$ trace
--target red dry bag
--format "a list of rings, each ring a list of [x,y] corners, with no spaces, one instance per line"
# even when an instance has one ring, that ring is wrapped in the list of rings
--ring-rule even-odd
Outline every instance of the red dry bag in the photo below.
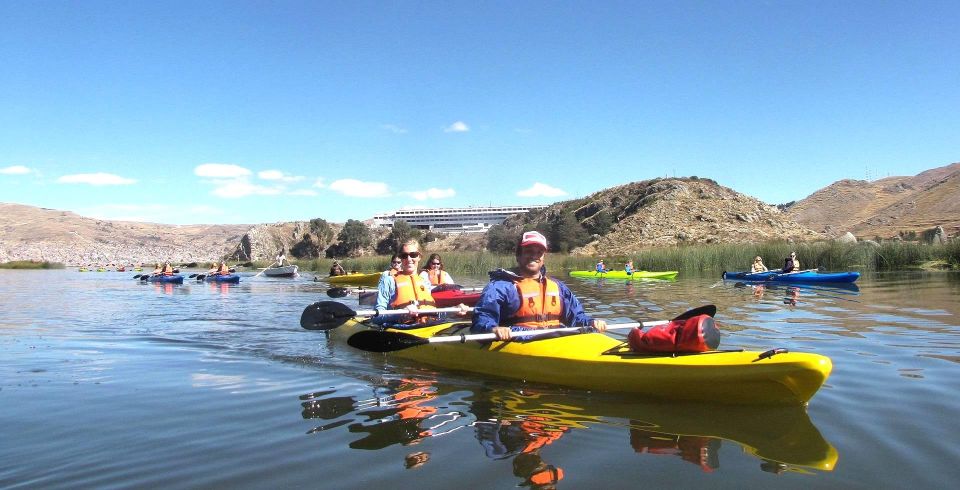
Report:
[[[643,353],[685,353],[702,352],[715,349],[719,346],[720,334],[713,318],[707,315],[699,315],[688,319],[671,321],[669,324],[653,327],[645,332],[638,328],[631,331],[628,336],[628,342],[632,351]]]

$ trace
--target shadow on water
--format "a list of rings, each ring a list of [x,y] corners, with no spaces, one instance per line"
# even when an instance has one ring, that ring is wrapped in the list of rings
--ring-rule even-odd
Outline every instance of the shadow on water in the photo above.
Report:
[[[546,461],[540,452],[544,447],[564,445],[573,433],[598,426],[621,430],[629,440],[629,451],[643,457],[677,457],[708,473],[721,468],[719,449],[724,444],[735,444],[760,461],[760,470],[777,473],[784,472],[832,471],[838,459],[837,451],[812,423],[803,407],[761,407],[674,403],[652,403],[611,395],[591,395],[549,390],[500,388],[488,385],[469,387],[449,385],[427,376],[401,378],[370,383],[370,396],[343,396],[333,389],[300,396],[303,418],[320,422],[307,433],[317,435],[346,430],[350,435],[349,449],[377,451],[396,445],[413,446],[427,439],[457,433],[471,436],[480,443],[475,454],[493,460],[512,460],[514,475],[522,480],[521,486],[540,486],[555,483],[564,477],[563,459],[551,456],[556,461]],[[407,455],[406,468],[422,466],[429,461],[430,452],[418,451]]]

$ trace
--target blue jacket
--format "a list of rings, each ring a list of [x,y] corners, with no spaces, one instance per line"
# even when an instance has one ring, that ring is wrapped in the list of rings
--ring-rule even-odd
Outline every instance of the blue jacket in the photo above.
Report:
[[[522,277],[506,269],[498,269],[489,273],[491,281],[484,289],[478,302],[474,307],[471,331],[475,333],[490,333],[495,326],[509,326],[504,324],[520,307],[520,296],[515,282]],[[593,318],[585,313],[581,304],[565,284],[554,279],[558,283],[562,305],[562,316],[561,321],[564,325],[573,327],[586,326],[592,326]],[[546,272],[544,268],[541,272],[541,277],[546,277]],[[521,331],[525,329],[516,327],[511,330]]]

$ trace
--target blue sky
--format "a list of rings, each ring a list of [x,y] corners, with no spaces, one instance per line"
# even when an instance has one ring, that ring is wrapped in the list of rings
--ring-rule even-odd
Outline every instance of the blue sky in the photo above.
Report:
[[[701,176],[773,204],[798,200],[837,180],[911,175],[960,160],[960,1],[886,1],[368,2],[0,1],[0,200],[71,211],[88,216],[172,223],[254,223],[316,218],[342,222],[404,207],[541,204],[580,197],[619,184],[663,176]]]

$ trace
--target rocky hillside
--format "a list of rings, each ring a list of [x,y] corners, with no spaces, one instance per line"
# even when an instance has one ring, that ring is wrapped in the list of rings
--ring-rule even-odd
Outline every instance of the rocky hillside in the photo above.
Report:
[[[80,216],[70,212],[14,204],[0,203],[0,263],[15,260],[43,260],[68,264],[152,263],[158,261],[170,261],[174,263],[205,262],[232,256],[236,260],[271,260],[280,249],[289,250],[290,246],[301,238],[307,223],[298,222],[258,225],[168,225],[149,223],[101,220]]]
[[[789,207],[786,212],[788,217],[812,229],[831,235],[836,235],[849,231],[861,238],[888,238],[912,232],[918,235],[925,231],[941,226],[948,236],[957,236],[960,231],[960,163],[955,163],[943,167],[932,169],[911,177],[891,177],[874,181],[840,180]]]
[[[558,216],[565,213],[572,213],[583,228],[594,233],[587,244],[573,250],[573,253],[597,255],[634,253],[646,247],[698,243],[735,243],[776,239],[801,240],[820,239],[822,235],[792,221],[775,207],[722,186],[711,180],[693,177],[645,180],[604,190],[581,199],[559,202],[543,210],[510,219],[505,225],[515,228],[528,228],[556,221]]]

